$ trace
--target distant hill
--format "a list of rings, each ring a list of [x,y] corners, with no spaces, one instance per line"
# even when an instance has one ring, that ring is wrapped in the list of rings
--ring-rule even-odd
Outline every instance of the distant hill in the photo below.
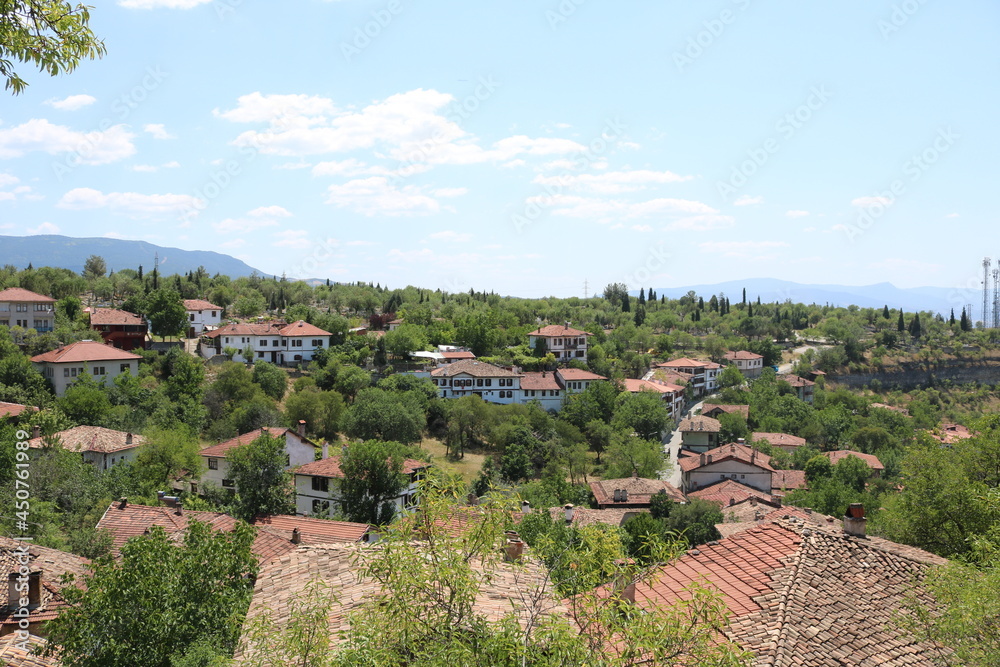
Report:
[[[140,264],[148,274],[154,267],[154,256],[158,254],[161,274],[185,273],[203,266],[210,275],[220,273],[233,277],[248,276],[256,270],[240,260],[224,254],[210,251],[192,251],[160,246],[143,241],[102,238],[75,238],[58,235],[38,235],[34,236],[0,236],[0,265],[12,264],[23,270],[31,262],[35,267],[46,266],[70,269],[76,272],[82,272],[86,259],[91,255],[98,255],[104,258],[109,271],[125,268],[137,269]]]
[[[821,285],[802,284],[778,279],[757,278],[709,285],[696,285],[681,287],[654,287],[657,295],[677,298],[692,290],[707,300],[711,295],[723,293],[733,302],[740,302],[745,287],[748,300],[755,301],[759,295],[762,302],[783,302],[787,300],[808,304],[827,304],[844,307],[854,305],[865,308],[880,308],[887,304],[890,308],[902,308],[908,312],[931,311],[947,317],[953,307],[957,316],[963,306],[960,295],[950,288],[936,287],[899,288],[888,282],[865,286]]]

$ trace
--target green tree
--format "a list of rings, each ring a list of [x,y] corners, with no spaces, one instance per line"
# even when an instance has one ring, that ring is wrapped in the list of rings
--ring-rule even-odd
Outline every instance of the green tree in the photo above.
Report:
[[[807,481],[811,483],[830,478],[833,473],[833,466],[829,458],[826,456],[819,454],[808,460],[803,469],[805,473]]]
[[[164,488],[182,472],[197,473],[201,467],[200,447],[197,438],[187,434],[183,430],[171,429],[153,429],[145,435],[145,442],[136,455],[134,466],[146,492],[151,494]]]
[[[691,547],[703,544],[720,538],[719,532],[714,526],[723,522],[723,515],[717,504],[696,498],[685,504],[679,504],[672,508],[670,515],[663,520],[667,529],[682,535]]]
[[[294,513],[294,501],[291,475],[286,471],[287,461],[284,437],[272,437],[266,432],[249,443],[233,449],[227,453],[230,473],[237,490],[233,514],[248,522],[260,515],[287,514]]]
[[[81,275],[87,280],[91,282],[104,277],[107,271],[106,263],[103,257],[96,255],[91,255],[85,260],[84,268]]]
[[[285,402],[285,408],[288,419],[292,424],[297,424],[300,419],[305,421],[308,434],[330,440],[335,439],[338,433],[340,420],[345,408],[343,399],[339,393],[331,391],[322,391],[315,387],[311,387],[295,392],[288,396]]]
[[[259,386],[267,396],[279,402],[284,397],[287,387],[287,381],[288,375],[284,370],[271,363],[262,361],[258,361],[254,365],[252,376],[253,382]]]
[[[83,306],[80,298],[74,295],[68,295],[58,301],[57,308],[57,312],[63,314],[71,323],[75,321],[82,311]]]
[[[863,460],[856,456],[847,456],[839,461],[833,466],[832,475],[835,480],[859,493],[864,491],[868,480],[871,475],[871,470]]]
[[[70,419],[79,424],[93,425],[97,426],[103,425],[110,413],[111,405],[106,389],[94,380],[86,368],[84,373],[71,385],[57,401],[59,408]]]
[[[741,437],[745,440],[751,435],[745,418],[742,413],[721,413],[718,418],[720,425],[720,443],[730,443],[737,442]]]
[[[147,535],[133,538],[122,547],[120,563],[108,557],[95,562],[93,574],[84,578],[84,589],[67,586],[62,590],[69,604],[47,627],[50,653],[58,651],[60,663],[69,667],[171,667],[173,658],[183,655],[194,643],[205,640],[229,654],[234,650],[249,603],[258,566],[251,549],[256,530],[241,522],[229,533],[215,532],[207,525],[190,518],[181,545],[157,525]]]
[[[14,68],[14,61],[35,65],[39,70],[52,76],[73,71],[83,59],[94,59],[102,57],[106,51],[103,42],[96,37],[89,27],[89,8],[57,0],[13,0],[0,6],[0,74],[5,80],[5,88],[18,95],[27,87],[27,82],[18,75]]]
[[[724,367],[722,371],[718,375],[717,382],[720,389],[725,389],[731,387],[738,387],[747,380],[735,365],[730,364]]]
[[[661,435],[671,422],[669,412],[659,393],[650,391],[639,392],[623,394],[618,403],[612,423],[615,428],[629,433],[634,432],[640,439],[660,441]]]
[[[383,337],[387,351],[397,358],[406,358],[410,352],[418,351],[424,349],[427,343],[424,327],[410,323],[404,323],[395,329],[386,333]]]
[[[145,301],[145,313],[150,323],[151,330],[153,334],[161,337],[182,335],[187,324],[187,314],[180,294],[172,290],[164,289],[156,289],[147,295]]]
[[[653,441],[625,435],[621,433],[616,433],[606,454],[605,463],[604,478],[619,478],[630,477],[634,474],[644,478],[656,478],[667,465],[659,439]]]
[[[344,433],[354,438],[401,442],[407,444],[419,442],[427,420],[421,407],[419,398],[412,392],[386,392],[376,388],[366,388],[359,392],[354,402],[346,412],[343,421]]]
[[[353,401],[358,392],[371,385],[372,378],[371,373],[357,366],[342,366],[338,371],[334,384],[334,388],[344,396],[349,401]]]
[[[339,500],[344,515],[351,521],[381,526],[388,524],[394,518],[396,509],[394,501],[406,488],[409,480],[402,474],[404,446],[395,442],[368,441],[352,443],[340,459],[340,467],[344,477],[338,482]]]

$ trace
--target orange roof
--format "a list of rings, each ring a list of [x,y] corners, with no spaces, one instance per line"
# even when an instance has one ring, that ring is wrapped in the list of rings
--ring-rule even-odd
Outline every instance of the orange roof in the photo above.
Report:
[[[314,325],[307,323],[302,320],[288,325],[280,330],[279,334],[286,337],[303,336],[331,336],[332,334]]]
[[[747,419],[749,415],[749,406],[741,404],[737,405],[723,404],[705,404],[702,410],[702,415],[711,417],[714,414],[722,412],[732,414],[740,413]]]
[[[783,375],[777,376],[777,379],[788,382],[793,387],[807,387],[814,386],[816,383],[798,376],[789,374],[790,375]]]
[[[66,450],[76,452],[92,452],[110,454],[135,448],[144,444],[146,439],[142,436],[101,427],[87,426],[78,426],[54,434],[52,438],[58,438],[60,445]],[[28,440],[30,448],[41,448],[46,446],[46,437],[39,437]]]
[[[649,505],[653,494],[663,490],[673,502],[684,502],[684,497],[677,488],[665,481],[657,479],[650,479],[633,476],[625,478],[600,480],[589,483],[598,505]],[[628,492],[627,501],[614,501],[614,492],[618,489],[622,489]]]
[[[724,357],[728,360],[752,360],[763,359],[763,355],[744,350],[740,350],[738,351],[730,351],[725,353]]]
[[[625,390],[634,393],[642,391],[650,391],[665,394],[683,392],[684,388],[676,385],[640,379],[625,379],[623,383]]]
[[[807,443],[804,438],[782,433],[752,432],[752,439],[755,441],[765,441],[769,443],[773,446],[784,447],[794,447],[803,446]]]
[[[255,440],[265,433],[276,438],[284,438],[286,433],[290,431],[296,433],[290,429],[275,427],[263,427],[260,429],[243,434],[231,439],[206,448],[200,451],[201,456],[216,458],[225,458],[227,452],[231,449],[245,445]],[[303,442],[315,446],[309,439],[302,438]]]
[[[608,378],[586,370],[571,368],[563,368],[556,371],[565,381],[588,381],[605,380]]]
[[[214,338],[225,335],[234,336],[253,336],[280,335],[280,331],[288,325],[283,321],[272,321],[268,322],[256,322],[252,323],[244,322],[233,322],[203,335],[208,338]]]
[[[106,308],[98,308],[91,311],[90,318],[91,325],[121,325],[144,326],[146,325],[145,321],[140,317],[132,313],[118,309]]]
[[[190,299],[183,301],[185,309],[189,311],[216,310],[223,310],[218,306],[204,300]]]
[[[316,477],[343,478],[344,475],[340,467],[340,456],[332,456],[327,458],[305,464],[296,468],[293,472],[297,475],[307,475]],[[430,464],[424,462],[411,459],[404,459],[401,472],[408,475],[418,470],[429,467]]]
[[[319,544],[333,542],[354,542],[361,541],[367,533],[370,527],[366,524],[287,515],[259,516],[252,523],[259,528],[263,528],[290,539],[294,529],[298,528],[302,544]]]
[[[121,361],[140,360],[141,356],[127,352],[101,342],[89,341],[81,341],[32,357],[31,361],[35,363],[75,363],[101,361]]]
[[[549,325],[528,333],[527,336],[550,337],[568,337],[589,336],[594,335],[588,332],[569,327],[565,325]]]
[[[476,355],[470,351],[446,351],[441,353],[442,359],[475,359]]]
[[[824,452],[823,455],[830,459],[830,462],[835,465],[840,461],[850,456],[855,456],[863,461],[874,471],[884,470],[884,466],[876,456],[848,450],[836,450],[832,451]]]
[[[726,479],[707,486],[688,494],[689,497],[699,498],[719,505],[724,509],[731,505],[745,501],[753,497],[767,503],[772,503],[771,495],[731,479]]]
[[[12,574],[19,572],[22,566],[27,566],[31,573],[40,572],[40,598],[38,607],[32,610],[28,619],[31,624],[52,620],[67,603],[62,594],[63,585],[61,581],[63,574],[71,574],[75,576],[74,586],[81,586],[85,575],[90,574],[90,561],[82,557],[52,548],[37,545],[0,535],[0,577],[7,582]],[[14,610],[6,604],[6,600],[0,608],[0,634],[5,635],[13,632],[18,626],[18,619],[14,615]],[[32,663],[4,662],[5,665],[19,665]],[[26,547],[27,553],[20,549]]]
[[[559,384],[554,374],[549,372],[525,372],[520,384],[522,390],[561,390],[562,388]]]
[[[18,416],[30,407],[13,403],[0,402],[0,418],[7,417]]]
[[[50,297],[46,296],[17,287],[12,287],[0,291],[0,302],[35,302],[54,303],[56,300]]]
[[[442,366],[431,371],[431,375],[435,377],[452,377],[463,373],[476,377],[523,377],[521,374],[505,368],[481,361],[469,359],[465,359]]]
[[[688,358],[680,358],[656,364],[656,368],[696,368],[713,369],[721,368],[721,365],[710,361],[700,361]]]
[[[702,432],[717,433],[721,431],[721,425],[719,421],[713,418],[701,415],[695,415],[682,420],[678,426],[678,430],[682,432]]]
[[[681,458],[678,463],[683,472],[688,472],[706,466],[729,460],[734,460],[753,465],[768,471],[777,472],[770,465],[770,456],[745,445],[729,443],[695,456],[689,456]]]
[[[777,470],[772,473],[771,483],[772,487],[772,493],[776,493],[783,490],[806,489],[808,488],[805,472],[800,470]]]

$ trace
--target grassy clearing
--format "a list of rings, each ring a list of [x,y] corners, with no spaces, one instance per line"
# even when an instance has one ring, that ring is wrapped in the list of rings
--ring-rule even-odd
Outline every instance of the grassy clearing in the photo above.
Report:
[[[460,459],[447,458],[445,445],[439,440],[435,438],[425,438],[421,443],[421,448],[431,454],[433,463],[443,470],[459,474],[467,482],[471,482],[478,476],[486,456],[480,453],[466,452],[464,458]]]

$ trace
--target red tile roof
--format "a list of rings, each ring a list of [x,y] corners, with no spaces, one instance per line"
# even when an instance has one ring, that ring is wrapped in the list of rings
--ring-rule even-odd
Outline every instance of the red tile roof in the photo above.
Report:
[[[966,427],[960,424],[948,423],[943,423],[940,427],[933,429],[930,433],[935,439],[944,444],[951,444],[959,440],[967,439],[973,437],[973,433]]]
[[[481,361],[468,359],[451,363],[445,366],[442,366],[431,371],[431,375],[435,377],[453,377],[460,374],[466,374],[476,377],[523,377],[522,373],[515,373],[514,371]]]
[[[222,308],[207,301],[194,299],[183,300],[185,309],[189,311],[217,310],[221,312]]]
[[[763,355],[758,354],[748,351],[741,350],[737,351],[730,351],[725,353],[724,356],[727,360],[752,360],[763,359]]]
[[[280,331],[288,325],[283,321],[271,321],[269,322],[233,322],[204,334],[208,338],[216,338],[220,336],[275,336],[280,335]]]
[[[453,359],[457,360],[466,359],[475,359],[476,355],[470,351],[446,351],[441,353],[442,359]]]
[[[749,418],[749,405],[711,404],[705,404],[702,410],[702,415],[711,417],[715,414],[723,413],[734,414],[742,414],[744,418]]]
[[[684,358],[680,358],[669,361],[656,364],[656,367],[661,368],[705,368],[720,367],[719,365],[712,362],[695,360],[690,358]]]
[[[146,326],[145,321],[140,317],[127,311],[109,308],[97,308],[92,311],[90,315],[90,322],[91,326],[100,325],[115,325]]]
[[[689,493],[688,496],[715,503],[724,509],[731,505],[755,498],[767,503],[772,503],[771,495],[731,479],[726,479]]]
[[[35,650],[40,650],[46,646],[46,640],[33,634],[28,635],[26,643],[19,637],[17,633],[13,632],[0,640],[0,663],[12,667],[62,667],[62,662],[55,656],[48,656],[36,655]]]
[[[777,379],[787,382],[793,387],[797,388],[801,387],[805,388],[815,386],[814,382],[798,376],[789,374],[790,375],[781,375],[777,376]]]
[[[678,463],[683,472],[689,472],[708,465],[716,464],[723,461],[734,460],[756,466],[765,470],[775,472],[770,465],[770,456],[745,445],[730,443],[721,446],[698,455],[681,458]]]
[[[664,480],[633,477],[611,479],[589,482],[598,505],[648,505],[652,495],[662,490],[675,502],[684,502],[684,497],[677,488]],[[626,501],[614,501],[614,491],[618,489],[625,489],[628,493]]]
[[[312,324],[300,320],[290,324],[280,330],[279,334],[286,337],[291,337],[302,336],[306,337],[317,336],[331,336],[332,334]]]
[[[258,516],[252,524],[290,540],[294,529],[298,528],[302,544],[320,544],[334,542],[355,542],[362,541],[371,527],[366,524],[286,515]]]
[[[289,429],[277,427],[263,427],[260,429],[242,434],[236,437],[201,450],[200,455],[205,457],[218,458],[225,458],[227,452],[231,449],[245,445],[255,440],[265,433],[276,438],[285,438],[287,433],[291,432],[297,436],[296,432]],[[302,438],[303,442],[316,446],[309,439]]]
[[[571,368],[561,368],[556,371],[565,381],[588,381],[605,380],[608,378],[586,370]]]
[[[665,394],[671,394],[684,391],[683,387],[666,383],[652,381],[640,379],[625,379],[623,383],[625,390],[634,393],[642,391],[650,391]]]
[[[752,437],[753,441],[765,441],[776,447],[794,447],[803,446],[807,443],[804,438],[782,433],[753,432]]]
[[[562,388],[559,384],[554,374],[550,372],[525,372],[520,383],[521,390],[561,390]]]
[[[84,576],[90,573],[90,561],[85,558],[66,552],[0,536],[0,576],[4,582],[8,581],[10,575],[20,571],[24,552],[20,550],[20,546],[27,545],[28,557],[28,566],[31,572],[41,572],[40,602],[38,607],[30,612],[29,622],[34,623],[52,620],[66,604],[61,592],[63,586],[61,579],[63,574],[73,574],[75,579],[74,585],[82,584]],[[0,634],[8,634],[18,627],[18,619],[13,617],[13,611],[7,606],[5,597],[4,604],[0,605]]]
[[[26,302],[33,303],[38,302],[51,303],[55,303],[56,299],[43,295],[18,287],[12,287],[0,291],[0,302]]]
[[[0,418],[7,417],[18,416],[30,407],[14,403],[0,402]]]
[[[549,337],[568,337],[593,336],[591,333],[562,325],[550,325],[540,328],[527,334],[528,336]]]
[[[101,427],[87,426],[78,426],[54,434],[51,438],[57,438],[64,449],[75,452],[91,452],[108,454],[124,451],[138,447],[144,444],[146,439],[142,436]],[[30,448],[42,448],[46,446],[47,437],[39,437],[28,440]]]
[[[721,431],[721,425],[719,421],[713,418],[701,415],[695,415],[682,420],[677,429],[682,432],[700,432],[717,433]]]
[[[807,489],[808,487],[805,472],[800,470],[777,470],[772,473],[771,486],[772,484],[772,493],[777,493],[784,490]]]
[[[305,464],[296,468],[293,472],[298,475],[307,475],[317,477],[340,478],[344,476],[340,466],[340,456],[332,456],[327,458]],[[430,464],[424,462],[411,459],[404,459],[401,472],[408,475],[421,469],[427,468]]]
[[[30,358],[33,363],[77,363],[101,361],[121,361],[140,360],[141,356],[127,352],[101,342],[89,341],[80,341]]]
[[[825,452],[822,454],[830,459],[831,464],[835,465],[840,461],[850,456],[855,456],[863,461],[874,471],[880,471],[884,470],[884,466],[876,456],[848,450],[837,450]]]

